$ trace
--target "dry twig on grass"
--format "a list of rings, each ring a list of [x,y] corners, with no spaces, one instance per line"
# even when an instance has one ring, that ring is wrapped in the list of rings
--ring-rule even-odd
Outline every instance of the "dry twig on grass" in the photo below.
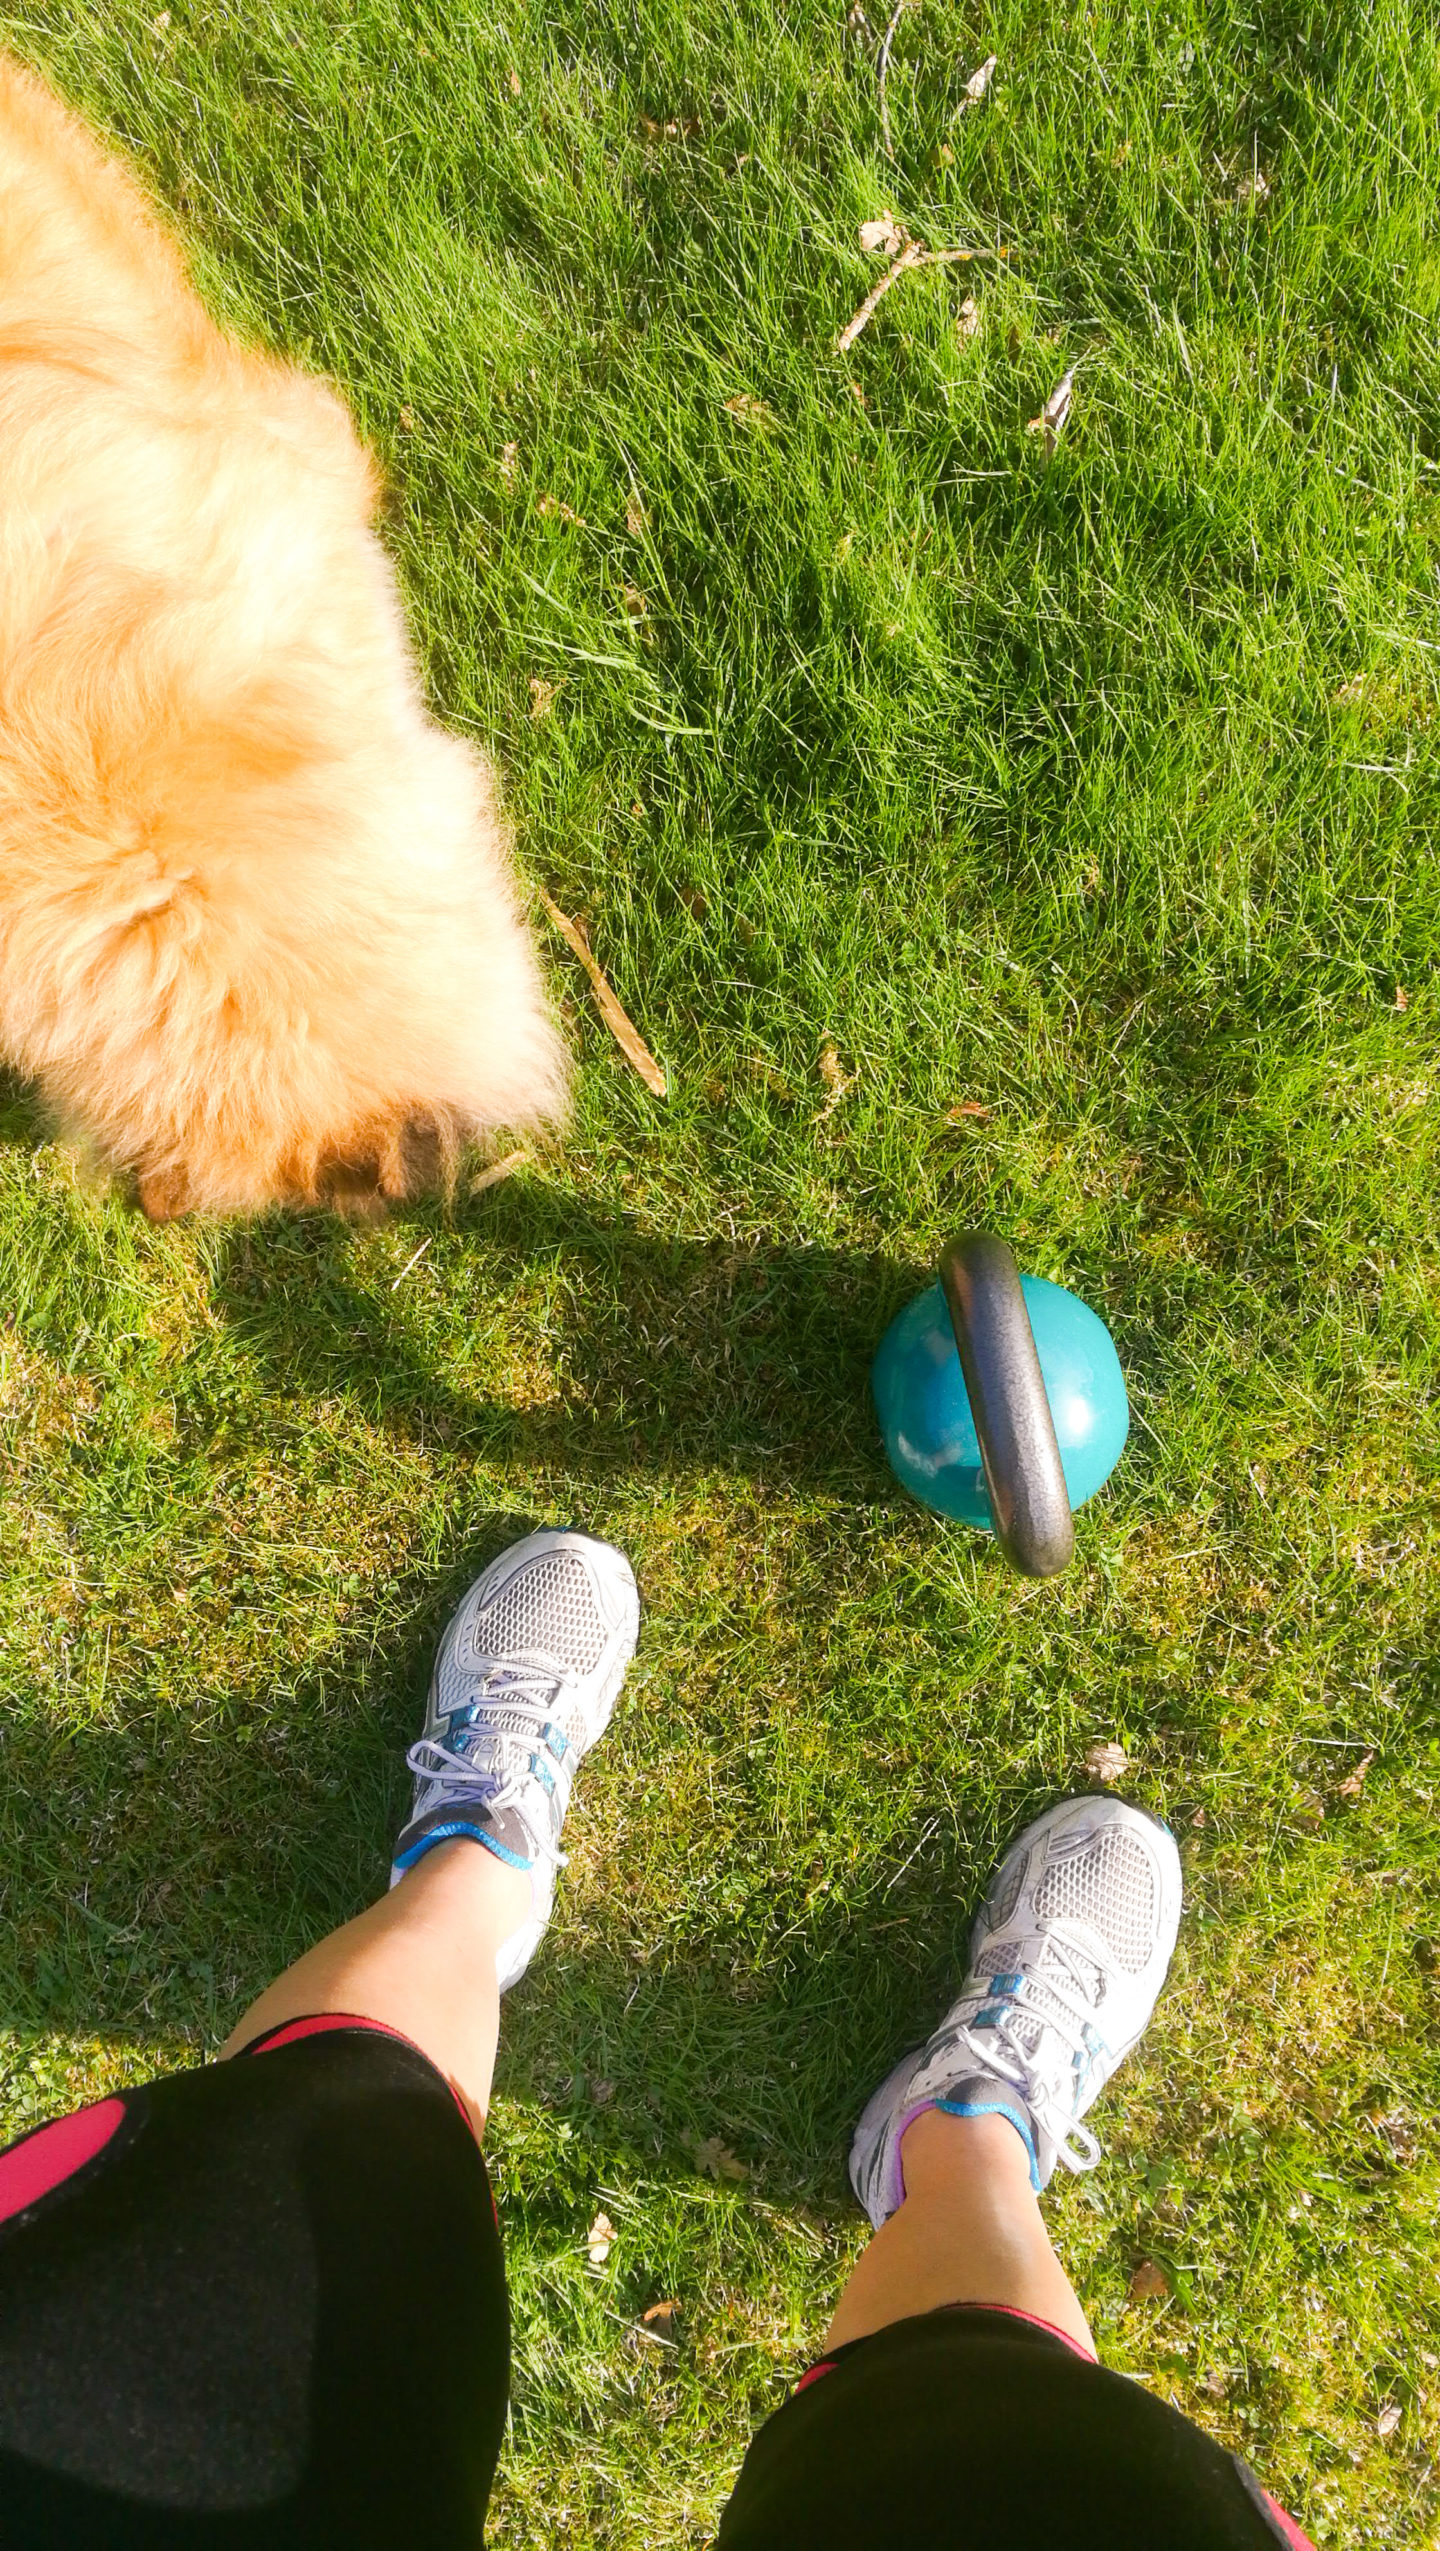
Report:
[[[528,1147],[520,1147],[510,1152],[478,1174],[470,1183],[469,1194],[473,1198],[508,1178],[528,1162],[531,1156]]]
[[[420,1244],[392,1282],[391,1287],[392,1292],[398,1288],[430,1247],[433,1235],[428,1235]]]
[[[888,106],[887,85],[892,44],[902,16],[913,0],[897,0],[881,42],[877,64],[877,79],[878,101],[883,146],[887,156],[893,156],[893,145]]]
[[[1008,254],[1007,248],[962,247],[938,250],[927,249],[919,242],[911,241],[875,286],[836,339],[835,352],[843,355],[854,344],[886,294],[903,273],[921,266],[956,263],[992,257],[1002,261]]]
[[[667,1095],[667,1077],[616,997],[592,953],[583,930],[560,910],[543,886],[538,891],[549,918],[584,967],[591,984],[598,1008],[618,1045],[639,1076],[658,1097]]]

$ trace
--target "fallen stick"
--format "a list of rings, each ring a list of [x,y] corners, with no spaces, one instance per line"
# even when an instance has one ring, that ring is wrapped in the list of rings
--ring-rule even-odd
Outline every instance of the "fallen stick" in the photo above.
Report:
[[[930,251],[912,240],[906,247],[868,295],[836,340],[835,351],[837,355],[846,353],[866,326],[886,294],[903,273],[921,266],[963,262],[992,257],[1003,260],[1008,254],[1007,248],[962,247]]]
[[[531,1158],[528,1148],[522,1147],[512,1151],[490,1165],[470,1182],[469,1193],[473,1198],[511,1176]]]
[[[396,1290],[430,1247],[433,1235],[428,1235],[414,1252],[392,1283],[391,1290]]]
[[[881,42],[877,65],[878,102],[883,146],[887,156],[893,156],[893,146],[888,107],[887,86],[891,47],[902,16],[912,0],[896,0],[896,5]]]
[[[658,1097],[667,1095],[667,1077],[619,1002],[594,957],[582,929],[560,910],[543,886],[538,891],[549,918],[584,967],[591,984],[596,1003],[617,1044],[640,1077]]]

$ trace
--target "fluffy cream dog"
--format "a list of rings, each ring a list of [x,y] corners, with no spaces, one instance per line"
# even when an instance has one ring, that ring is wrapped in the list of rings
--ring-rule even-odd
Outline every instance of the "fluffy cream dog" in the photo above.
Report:
[[[378,478],[342,406],[321,382],[229,341],[211,323],[134,181],[40,85],[0,56],[0,1057],[35,1079],[63,1121],[135,1176],[152,1215],[401,1193],[442,1167],[470,1135],[553,1117],[563,1100],[564,1060],[515,902],[491,770],[427,718],[390,567],[372,529]]]

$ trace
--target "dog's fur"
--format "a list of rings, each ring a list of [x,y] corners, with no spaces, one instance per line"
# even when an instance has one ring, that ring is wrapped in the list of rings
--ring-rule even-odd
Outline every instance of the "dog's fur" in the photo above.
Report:
[[[135,182],[40,85],[0,56],[0,1057],[35,1079],[63,1121],[136,1178],[153,1215],[402,1192],[443,1165],[472,1134],[549,1119],[563,1101],[564,1059],[515,903],[491,771],[427,718],[390,569],[372,528],[377,476],[336,396],[316,380],[227,340],[208,318]]]

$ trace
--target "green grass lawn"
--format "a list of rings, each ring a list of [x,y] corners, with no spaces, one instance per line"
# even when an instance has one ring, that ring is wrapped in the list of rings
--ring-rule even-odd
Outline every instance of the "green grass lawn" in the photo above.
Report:
[[[0,34],[140,156],[186,235],[217,309],[339,381],[389,466],[392,534],[441,713],[500,757],[527,875],[587,921],[598,956],[671,1075],[662,1104],[619,1059],[562,944],[539,924],[581,1065],[575,1123],[555,1154],[484,1194],[359,1231],[316,1219],[151,1231],[89,1183],[16,1088],[0,1108],[0,2126],[204,2053],[273,1970],[378,1886],[432,1639],[469,1572],[532,1521],[579,1517],[632,1552],[647,1618],[628,1699],[582,1788],[557,1922],[509,2016],[492,2136],[518,2316],[514,2433],[493,2530],[497,2542],[671,2547],[706,2540],[750,2429],[810,2354],[860,2234],[842,2163],[858,2103],[943,2000],[991,1854],[1110,1738],[1183,1841],[1190,1910],[1155,2029],[1096,2115],[1108,2158],[1049,2209],[1104,2352],[1244,2451],[1323,2544],[1433,2541],[1440,2344],[1440,1676],[1436,983],[1440,892],[1440,25],[1421,0],[966,10],[927,0],[897,30],[883,155],[872,50],[835,0],[510,0],[499,17],[414,4],[58,1],[0,18]],[[1132,1383],[1132,1443],[1061,1581],[1038,1587],[900,1496],[882,1462],[865,1384],[873,1344],[951,1230],[980,1220],[1105,1313]],[[1002,245],[1009,258],[905,275],[844,359],[833,341],[882,268],[856,234],[886,210],[932,246]],[[1074,411],[1052,460],[1026,423],[1075,364]],[[657,2298],[679,2305],[672,2347],[636,2333]],[[619,2235],[597,2275],[584,2236],[598,2207]],[[967,77],[994,51],[990,97],[957,117]],[[1130,2299],[1138,2262],[1159,2262],[1169,2296]]]

